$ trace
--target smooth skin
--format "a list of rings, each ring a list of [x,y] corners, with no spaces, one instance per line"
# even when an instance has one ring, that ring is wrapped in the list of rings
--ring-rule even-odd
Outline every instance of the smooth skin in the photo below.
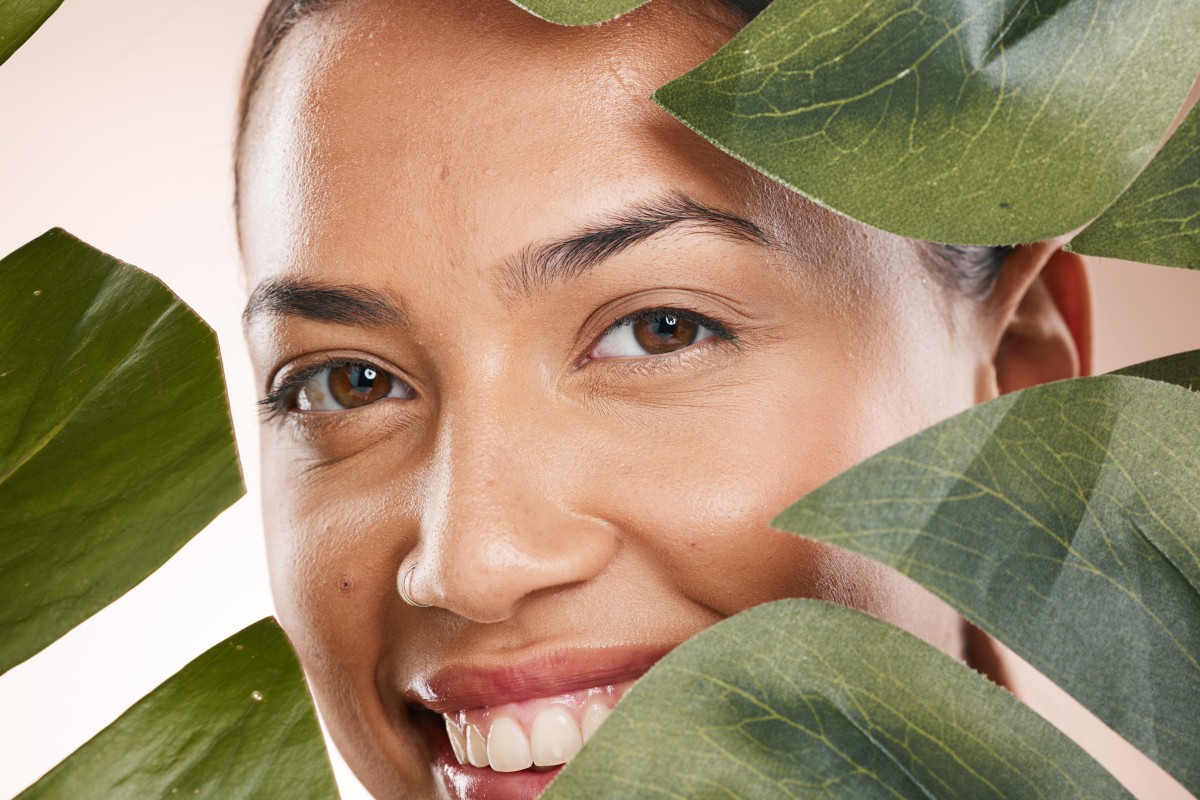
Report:
[[[702,61],[731,35],[730,21],[672,0],[657,0],[610,24],[576,29],[550,26],[503,0],[404,3],[359,0],[307,18],[283,40],[253,105],[241,160],[240,227],[254,299],[246,328],[260,389],[280,402],[262,428],[264,506],[272,584],[280,619],[299,653],[335,741],[366,786],[379,798],[443,796],[425,742],[412,725],[403,691],[422,676],[449,665],[502,664],[545,653],[623,645],[674,645],[723,618],[777,597],[812,596],[850,605],[899,625],[961,659],[969,655],[964,624],[955,613],[912,583],[866,559],[772,530],[769,520],[806,492],[886,446],[998,393],[1087,371],[1090,354],[1087,280],[1080,259],[1048,243],[1017,248],[986,299],[967,298],[928,270],[918,245],[834,215],[775,187],[688,131],[647,99],[655,88]],[[758,239],[704,218],[676,222],[584,269],[541,275],[531,265],[550,242],[642,213],[651,205],[710,209],[758,226]],[[331,360],[397,376],[388,395],[351,410],[321,410],[284,383]],[[723,332],[663,355],[632,352],[610,325],[647,309],[677,309],[718,323]],[[372,302],[323,322],[268,287],[337,288]],[[397,582],[412,568],[408,592],[423,608],[403,602]]]

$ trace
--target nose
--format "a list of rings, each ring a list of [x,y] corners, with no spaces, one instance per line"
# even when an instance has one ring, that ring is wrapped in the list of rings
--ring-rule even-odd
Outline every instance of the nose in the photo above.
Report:
[[[551,460],[548,456],[545,438],[510,418],[502,425],[491,422],[442,426],[426,473],[418,546],[402,561],[397,577],[402,596],[411,604],[437,606],[478,623],[496,623],[510,618],[522,602],[533,595],[584,583],[602,573],[615,554],[618,541],[613,529],[602,520],[573,511],[570,487],[576,477],[563,459]]]

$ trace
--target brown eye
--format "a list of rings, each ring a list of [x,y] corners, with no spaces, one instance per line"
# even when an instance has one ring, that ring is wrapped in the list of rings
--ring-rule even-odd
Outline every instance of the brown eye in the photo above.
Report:
[[[702,327],[695,323],[668,312],[650,315],[634,321],[632,326],[634,336],[638,344],[649,354],[663,354],[684,348],[695,342]]]
[[[671,309],[654,309],[630,315],[614,324],[597,342],[588,354],[589,359],[653,357],[670,354],[690,347],[711,338],[720,338],[731,342],[736,337],[723,326],[693,312],[676,311]]]
[[[416,398],[416,392],[407,382],[368,362],[344,361],[338,360],[303,372],[283,382],[282,386],[272,391],[262,403],[276,413],[301,412],[339,412],[353,410],[390,398],[405,400]]]
[[[385,397],[392,391],[393,379],[389,374],[375,367],[364,364],[351,364],[331,368],[329,372],[328,385],[333,400],[344,408],[357,408],[377,401]]]

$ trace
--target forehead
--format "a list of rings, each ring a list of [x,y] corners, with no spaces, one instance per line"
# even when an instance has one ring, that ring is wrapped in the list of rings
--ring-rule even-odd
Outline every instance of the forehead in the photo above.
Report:
[[[314,269],[322,250],[385,246],[390,252],[423,252],[456,263],[496,260],[532,241],[562,233],[583,218],[674,190],[728,204],[745,171],[659,110],[649,98],[654,89],[705,59],[731,32],[682,3],[654,2],[608,25],[572,29],[543,22],[505,0],[397,4],[352,1],[305,19],[287,36],[264,76],[250,116],[241,163],[241,207],[246,261],[252,272]]]

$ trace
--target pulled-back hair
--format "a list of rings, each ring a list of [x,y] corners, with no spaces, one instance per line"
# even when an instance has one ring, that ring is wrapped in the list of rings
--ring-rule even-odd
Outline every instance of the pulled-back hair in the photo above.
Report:
[[[290,30],[306,16],[338,5],[342,0],[269,0],[255,33],[243,74],[238,109],[235,156],[241,151],[251,105],[263,76],[275,52]],[[943,282],[969,296],[981,298],[989,293],[1004,261],[1013,248],[1008,246],[970,246],[923,242],[922,250],[927,266]],[[744,25],[770,5],[771,0],[703,0],[735,14]],[[235,160],[235,203],[237,196],[236,184],[240,181],[239,169]]]

